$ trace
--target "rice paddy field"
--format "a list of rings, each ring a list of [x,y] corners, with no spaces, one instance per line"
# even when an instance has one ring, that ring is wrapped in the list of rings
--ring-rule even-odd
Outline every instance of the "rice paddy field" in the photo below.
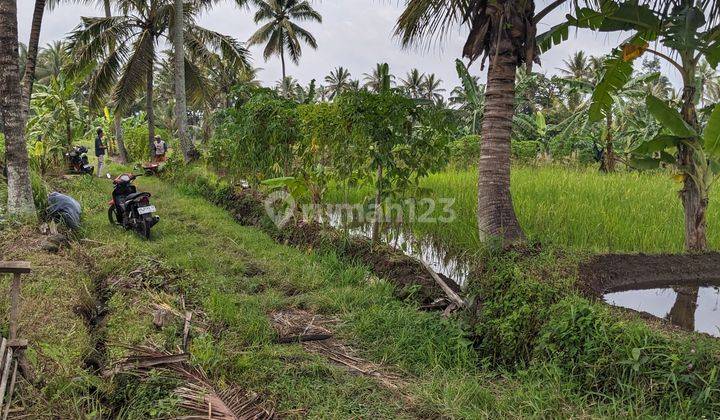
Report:
[[[519,220],[527,235],[534,241],[563,248],[601,253],[610,252],[643,252],[647,253],[678,252],[683,251],[683,214],[678,192],[681,187],[668,172],[619,172],[611,174],[600,173],[596,168],[572,168],[555,166],[515,167],[512,173],[512,195]],[[452,222],[412,223],[412,230],[419,235],[432,238],[441,246],[463,253],[480,249],[475,216],[477,175],[474,169],[462,170],[450,170],[428,176],[421,181],[420,189],[415,198],[454,198],[453,210],[456,216]],[[720,246],[720,196],[712,193],[708,213],[708,238],[711,248],[716,249]],[[366,188],[336,189],[329,193],[327,201],[340,201],[361,202],[372,193]],[[442,215],[442,206],[438,205],[434,214]],[[418,205],[418,214],[428,208]]]

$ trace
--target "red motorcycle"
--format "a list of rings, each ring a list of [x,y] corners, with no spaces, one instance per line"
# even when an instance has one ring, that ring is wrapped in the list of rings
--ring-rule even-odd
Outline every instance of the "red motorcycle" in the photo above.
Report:
[[[132,229],[146,239],[150,239],[151,228],[160,221],[159,216],[155,215],[156,209],[150,202],[151,193],[145,192],[138,192],[132,182],[138,177],[143,175],[127,174],[123,174],[112,180],[115,186],[112,194],[112,198],[109,203],[108,218],[111,224],[120,225],[129,230]],[[107,177],[112,179],[109,173]]]

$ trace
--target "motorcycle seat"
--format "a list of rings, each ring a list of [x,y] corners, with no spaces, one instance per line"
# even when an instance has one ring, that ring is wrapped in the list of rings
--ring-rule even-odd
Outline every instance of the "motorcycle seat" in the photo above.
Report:
[[[150,193],[144,192],[136,192],[130,194],[125,197],[123,201],[126,202],[126,203],[142,197],[150,197]]]

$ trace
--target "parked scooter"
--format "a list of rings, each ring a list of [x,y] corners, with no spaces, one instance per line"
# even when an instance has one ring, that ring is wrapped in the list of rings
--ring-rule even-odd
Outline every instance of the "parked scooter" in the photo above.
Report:
[[[65,154],[68,163],[69,169],[71,173],[82,174],[88,174],[92,175],[94,171],[94,167],[91,164],[90,166],[87,154],[88,150],[85,146],[73,146],[71,150]]]
[[[126,229],[133,230],[145,238],[150,239],[151,228],[160,221],[159,216],[155,215],[156,209],[150,202],[151,193],[145,192],[138,192],[133,182],[137,177],[143,175],[127,174],[123,174],[112,180],[115,186],[112,195],[112,199],[109,203],[108,218],[111,224],[121,225]],[[111,175],[107,174],[108,179],[112,179]]]

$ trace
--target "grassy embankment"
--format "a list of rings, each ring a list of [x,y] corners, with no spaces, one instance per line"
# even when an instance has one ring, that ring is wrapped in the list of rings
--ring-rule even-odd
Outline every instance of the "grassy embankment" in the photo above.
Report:
[[[497,321],[485,323],[485,347],[474,350],[454,321],[443,320],[439,315],[417,312],[413,303],[394,300],[390,284],[327,252],[306,252],[276,244],[269,236],[255,229],[239,226],[228,213],[200,198],[189,197],[155,178],[140,181],[141,188],[151,191],[163,219],[154,231],[155,239],[149,243],[107,224],[105,212],[109,181],[84,178],[61,182],[60,188],[79,199],[85,209],[84,234],[90,241],[53,255],[40,250],[36,232],[7,223],[1,231],[4,258],[30,259],[37,269],[24,288],[23,335],[32,341],[28,356],[43,380],[40,394],[23,393],[28,403],[35,402],[38,412],[53,410],[58,416],[77,417],[102,411],[133,419],[176,414],[176,401],[168,394],[173,385],[160,379],[142,382],[126,377],[110,382],[100,379],[87,364],[88,358],[100,359],[106,366],[126,353],[120,346],[152,342],[169,350],[179,345],[178,325],[159,331],[152,326],[152,306],[159,303],[178,308],[181,293],[190,307],[204,314],[207,331],[195,331],[190,349],[193,363],[204,368],[217,385],[241,384],[275,403],[280,412],[292,417],[452,417],[459,418],[508,417],[629,416],[708,413],[717,390],[711,380],[703,400],[696,381],[681,377],[674,389],[668,377],[651,385],[654,391],[645,395],[647,380],[680,372],[689,354],[678,357],[674,342],[656,338],[642,322],[607,323],[608,313],[575,297],[553,305],[559,297],[536,283],[552,259],[522,263],[498,259],[494,281],[505,283],[507,269],[517,280],[502,298],[507,305],[488,305],[485,311],[493,311]],[[353,375],[320,356],[307,353],[298,345],[273,345],[274,333],[267,314],[282,308],[300,308],[343,319],[337,335],[358,350],[361,355],[403,375],[401,391],[388,390],[370,378]],[[88,326],[78,308],[90,307],[99,286],[106,287],[108,313],[99,329]],[[558,333],[578,350],[571,353],[550,348],[559,342]],[[614,359],[631,360],[636,348],[642,349],[637,370]],[[563,308],[574,302],[581,314],[568,323]],[[703,341],[693,361],[704,367],[707,352]],[[666,353],[673,366],[657,365],[656,350]],[[562,269],[554,271],[553,280],[567,286]],[[588,358],[596,351],[595,370],[588,375]],[[540,346],[528,333],[542,327]],[[594,331],[573,329],[593,319]],[[98,339],[108,344],[104,354],[96,355]],[[619,335],[629,341],[616,344],[620,326],[630,333]],[[587,335],[595,339],[590,348],[582,347]],[[559,314],[544,325],[549,310]],[[609,381],[611,386],[598,387],[598,380]],[[148,275],[129,276],[139,269]],[[609,347],[615,349],[613,355],[603,355]],[[540,309],[528,307],[526,298]],[[96,280],[113,279],[109,284]]]
[[[599,253],[614,252],[681,252],[683,248],[683,220],[681,204],[677,193],[681,186],[666,173],[627,173],[601,174],[595,168],[578,169],[543,166],[514,168],[512,174],[512,191],[515,208],[521,224],[531,239],[548,245],[576,251]],[[412,227],[417,234],[433,237],[438,244],[460,253],[480,249],[475,215],[477,172],[472,169],[465,171],[450,171],[434,174],[422,180],[421,187],[431,190],[425,196],[437,198],[452,197],[456,199],[454,207],[457,217],[452,223],[416,223]],[[720,249],[720,196],[714,192],[710,198],[708,217],[708,240],[713,249]],[[334,189],[328,195],[328,201],[362,202],[364,197],[370,195],[369,188],[346,190]],[[442,206],[437,205],[436,214],[441,214]],[[421,207],[419,214],[427,208]]]
[[[548,246],[541,253],[532,255],[512,253],[501,255],[486,254],[482,262],[483,268],[470,279],[469,296],[479,299],[481,303],[476,310],[463,316],[468,330],[475,334],[476,352],[482,366],[490,367],[490,372],[514,371],[513,378],[532,376],[554,383],[554,378],[561,378],[564,390],[574,396],[579,408],[589,403],[605,415],[611,406],[610,412],[637,415],[654,413],[660,415],[706,415],[720,411],[720,383],[716,372],[720,350],[718,340],[670,329],[653,322],[648,324],[636,314],[630,314],[587,298],[584,293],[576,289],[578,261],[585,254],[563,252]],[[196,168],[179,174],[176,181],[188,191],[205,196],[236,213],[247,210],[246,196],[234,197],[227,182]],[[269,231],[280,238],[294,230],[290,226],[277,233],[270,224]],[[322,249],[334,249],[331,244]]]
[[[188,197],[156,179],[141,180],[140,185],[154,194],[154,200],[163,218],[151,243],[107,224],[105,209],[110,189],[109,181],[82,177],[60,183],[58,187],[82,201],[84,208],[84,235],[90,240],[54,255],[39,250],[40,241],[34,230],[6,224],[1,232],[4,258],[31,260],[37,271],[25,282],[22,330],[31,343],[28,355],[42,382],[40,393],[23,392],[27,404],[34,403],[35,414],[50,411],[65,418],[112,413],[129,419],[177,414],[176,401],[168,393],[173,384],[159,379],[142,383],[130,377],[102,381],[87,363],[92,358],[107,366],[127,353],[121,346],[152,342],[169,350],[179,345],[178,324],[160,331],[151,326],[153,304],[166,304],[178,309],[180,293],[184,295],[189,306],[205,314],[208,332],[195,332],[190,349],[193,363],[205,369],[218,386],[236,383],[258,392],[277,405],[278,411],[292,417],[449,417],[622,415],[652,411],[651,405],[627,405],[609,401],[598,403],[576,395],[576,389],[555,369],[542,365],[509,373],[502,370],[477,370],[479,358],[456,324],[437,315],[417,312],[411,302],[399,302],[392,298],[391,285],[370,275],[364,268],[340,261],[332,254],[308,253],[280,245],[258,230],[237,225],[230,215],[201,198]],[[361,356],[383,363],[403,376],[402,398],[367,377],[353,375],[320,356],[307,353],[298,345],[273,345],[274,334],[267,314],[288,306],[343,318],[338,335],[359,350]],[[84,318],[82,308],[91,309],[99,292],[107,295],[108,314],[100,326],[91,327]],[[98,349],[98,340],[105,342],[107,350]],[[2,300],[2,313],[6,315],[7,299]],[[130,276],[139,269],[148,275]],[[4,278],[0,287],[8,288]]]

